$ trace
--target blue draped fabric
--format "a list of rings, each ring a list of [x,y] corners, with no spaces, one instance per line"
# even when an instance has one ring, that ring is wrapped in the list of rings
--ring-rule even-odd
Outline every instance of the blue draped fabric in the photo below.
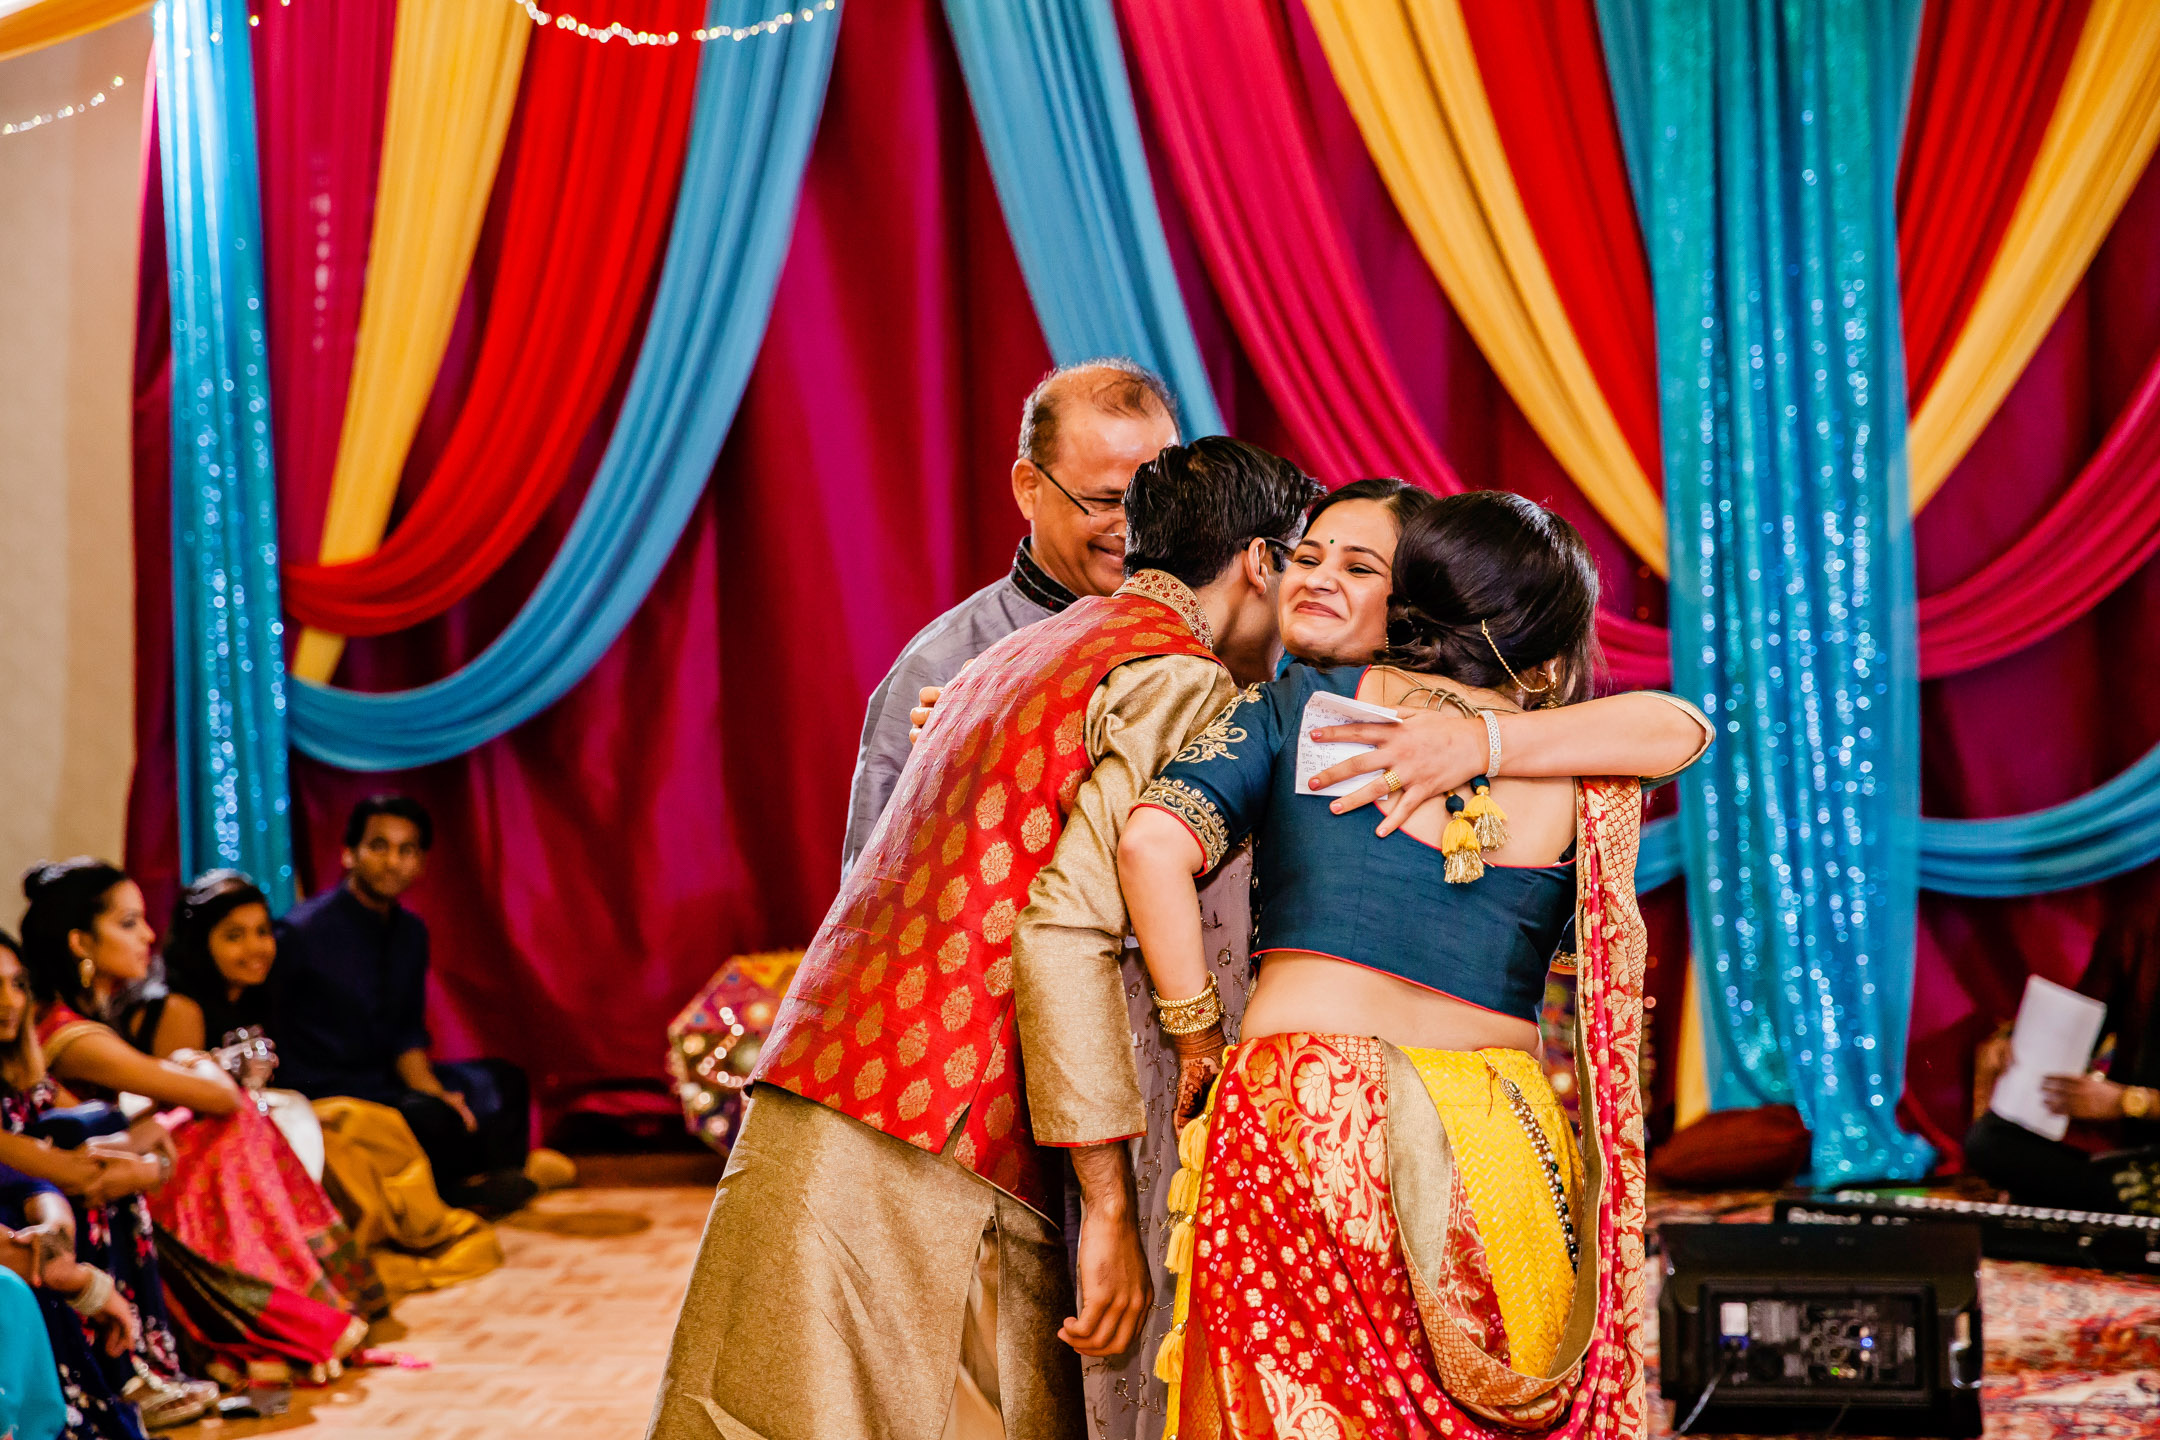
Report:
[[[171,301],[175,695],[180,855],[185,876],[222,864],[255,876],[280,912],[294,897],[287,769],[287,727],[262,264],[262,235],[248,16],[245,0],[158,0],[153,16]]]
[[[1646,823],[1642,828],[1636,870],[1636,887],[1639,893],[1648,893],[1685,873],[1685,851],[1677,817],[1667,818]]]
[[[1187,436],[1220,433],[1223,424],[1174,273],[1144,152],[1111,0],[946,0],[946,12],[1008,228],[1045,336],[1060,365],[1112,354],[1132,357],[1163,375],[1178,398]]]
[[[709,478],[761,345],[829,75],[842,11],[804,10],[809,19],[754,38],[705,45],[687,156],[667,253],[643,344],[607,449],[571,529],[526,605],[496,640],[469,664],[438,682],[399,693],[366,694],[301,682],[293,693],[293,737],[306,753],[330,764],[359,771],[411,768],[456,756],[510,730],[560,699],[598,662],[636,611],[670,555]],[[714,0],[709,24],[721,24],[720,11],[741,8],[741,0]]]
[[[2073,801],[2024,815],[1982,820],[1922,820],[1920,883],[1929,890],[1974,897],[2009,897],[2049,892],[2099,882],[2160,859],[2160,747],[2155,748],[2118,776]]]
[[[2075,800],[2029,814],[1980,820],[1921,819],[1918,881],[1924,890],[1979,898],[2011,898],[2059,891],[2100,882],[2160,860],[2160,746],[2118,776]],[[1678,876],[1686,867],[1677,820],[1668,818],[1645,825],[1637,871],[1638,890],[1645,892]]]
[[[1709,987],[1707,1035],[1714,1104],[1796,1103],[1812,1132],[1814,1178],[1823,1183],[1921,1174],[1931,1152],[1897,1127],[1913,976],[1918,834],[1917,674],[1893,190],[1919,5],[1910,0],[1600,0],[1605,28],[1637,36],[1646,65],[1614,82],[1649,85],[1619,106],[1648,129],[1634,140],[1647,192],[1643,213],[1656,299],[1672,582],[1674,689],[1698,702],[1719,728],[1718,744],[1680,781],[1694,948]]]

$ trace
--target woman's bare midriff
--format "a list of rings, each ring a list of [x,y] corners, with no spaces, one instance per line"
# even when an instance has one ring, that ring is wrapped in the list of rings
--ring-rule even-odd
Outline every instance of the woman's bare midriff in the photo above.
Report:
[[[1284,1033],[1372,1035],[1404,1047],[1467,1051],[1491,1047],[1519,1049],[1535,1055],[1541,1048],[1537,1026],[1528,1020],[1505,1016],[1369,968],[1307,952],[1281,951],[1265,956],[1239,1032],[1244,1040]]]

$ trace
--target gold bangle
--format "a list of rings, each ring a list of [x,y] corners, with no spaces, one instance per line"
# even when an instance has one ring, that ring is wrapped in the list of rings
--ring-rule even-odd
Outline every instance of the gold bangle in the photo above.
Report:
[[[2151,1117],[2156,1107],[2156,1101],[2160,1101],[2160,1093],[2148,1087],[2130,1086],[2125,1088],[2120,1102],[2122,1113],[2126,1119],[2143,1120]]]
[[[1174,1036],[1198,1034],[1221,1023],[1224,1013],[1216,981],[1211,974],[1205,988],[1196,995],[1175,1001],[1168,1000],[1151,990],[1151,997],[1158,1013],[1158,1020],[1165,1032]]]

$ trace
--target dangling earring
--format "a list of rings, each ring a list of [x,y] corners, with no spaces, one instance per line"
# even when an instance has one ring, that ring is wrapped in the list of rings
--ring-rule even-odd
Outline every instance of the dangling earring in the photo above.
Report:
[[[96,973],[96,968],[93,961],[87,957],[82,957],[79,962],[78,971],[82,988],[86,991],[92,987]]]
[[[1561,675],[1556,661],[1554,667],[1546,672],[1546,684],[1542,692],[1544,698],[1538,702],[1535,708],[1541,710],[1560,709],[1563,703],[1560,697],[1560,685]]]

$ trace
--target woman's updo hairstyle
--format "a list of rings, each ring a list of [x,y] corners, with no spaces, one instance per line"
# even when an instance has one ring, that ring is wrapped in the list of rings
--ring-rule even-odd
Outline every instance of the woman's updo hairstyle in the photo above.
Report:
[[[1599,583],[1594,559],[1578,530],[1566,519],[1520,495],[1504,491],[1472,491],[1439,498],[1407,521],[1398,542],[1389,610],[1388,643],[1376,661],[1413,671],[1440,674],[1468,686],[1509,692],[1516,688],[1508,668],[1523,677],[1556,657],[1562,662],[1555,688],[1530,700],[1570,703],[1588,698],[1602,661],[1594,629]]]
[[[177,898],[164,952],[167,983],[171,991],[203,1003],[224,1002],[225,983],[210,952],[210,936],[233,911],[252,904],[268,906],[267,897],[250,877],[236,869],[218,868],[204,873],[182,891]]]
[[[30,980],[34,1002],[42,1007],[61,1000],[79,1011],[90,1001],[81,977],[81,962],[69,946],[69,936],[76,930],[92,931],[109,906],[111,892],[130,878],[118,866],[87,856],[36,865],[23,875],[22,888],[29,905],[21,922],[21,958]]]

